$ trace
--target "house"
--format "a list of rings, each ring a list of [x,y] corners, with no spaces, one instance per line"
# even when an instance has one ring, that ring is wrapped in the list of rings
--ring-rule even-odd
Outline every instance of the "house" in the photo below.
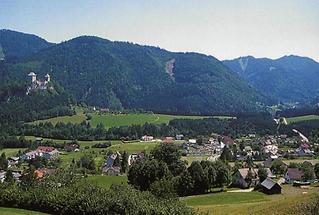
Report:
[[[230,148],[231,146],[235,144],[234,140],[231,138],[227,136],[223,136],[222,141],[224,144]]]
[[[4,181],[6,177],[7,172],[5,171],[1,171],[0,174],[0,181],[1,183],[4,182]],[[12,175],[14,179],[18,182],[19,182],[19,177],[20,179],[21,175],[19,172],[12,172]]]
[[[297,168],[288,168],[288,169],[284,177],[285,178],[285,182],[288,183],[293,183],[295,181],[302,181],[302,180],[304,173],[300,170]]]
[[[195,139],[189,139],[188,143],[189,142],[191,144],[196,144],[197,140]]]
[[[184,139],[184,135],[182,134],[177,134],[175,138],[177,139],[175,140],[183,140]]]
[[[276,182],[269,178],[266,178],[261,184],[262,192],[266,193],[267,194],[280,194],[282,189],[282,187]]]
[[[58,158],[59,154],[59,151],[53,147],[47,146],[40,146],[35,150],[38,152],[38,156],[41,156],[49,160],[53,160],[57,158]]]
[[[6,172],[5,171],[1,171],[0,174],[0,182],[3,183],[5,179],[6,175]]]
[[[65,151],[69,152],[78,151],[80,147],[80,145],[75,143],[70,143],[72,144],[66,144],[64,148]]]
[[[33,159],[37,156],[39,156],[39,153],[36,151],[32,151],[28,152],[20,156],[20,160],[24,161],[25,160],[29,160]]]
[[[300,147],[301,148],[296,149],[296,151],[299,157],[300,155],[300,157],[307,156],[313,156],[313,152],[309,149]]]
[[[110,111],[109,108],[101,108],[100,111],[100,113],[108,113]]]
[[[102,169],[102,174],[110,176],[116,176],[120,174],[120,167],[112,166],[113,167],[104,166]]]
[[[118,155],[116,154],[113,154],[109,155],[106,161],[105,166],[110,167],[112,167],[114,163],[114,162]]]
[[[145,135],[144,136],[143,135],[141,139],[143,140],[141,141],[151,141],[155,138],[152,136]]]
[[[275,178],[275,177],[270,169],[271,168],[265,168],[265,169],[267,173],[267,177],[270,178]]]
[[[47,159],[48,160],[53,160],[57,158],[58,158],[59,155],[59,151],[56,149],[52,147],[38,147],[37,152],[38,150],[39,156],[41,156]]]
[[[165,137],[163,141],[163,143],[168,144],[172,144],[174,141],[173,137]]]
[[[19,157],[9,157],[8,160],[8,166],[10,167],[15,165],[18,164],[19,160]]]
[[[145,156],[144,153],[136,153],[138,154],[133,154],[129,155],[128,162],[128,164],[129,166],[136,162],[144,160]]]
[[[34,171],[34,172],[36,176],[37,179],[39,179],[52,175],[56,172],[56,169],[40,168]]]
[[[238,169],[233,175],[232,184],[236,186],[238,186],[242,188],[249,188],[250,186],[254,186],[253,187],[257,185],[259,181],[259,178],[256,170],[252,168],[240,168],[242,169]],[[252,178],[249,178],[250,177]]]

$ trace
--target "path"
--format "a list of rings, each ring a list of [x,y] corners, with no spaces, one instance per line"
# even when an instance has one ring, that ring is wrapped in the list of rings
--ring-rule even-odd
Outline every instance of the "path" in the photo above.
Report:
[[[251,189],[244,189],[234,190],[228,191],[226,192],[237,193],[242,193],[251,192],[255,189],[253,188],[249,188]]]

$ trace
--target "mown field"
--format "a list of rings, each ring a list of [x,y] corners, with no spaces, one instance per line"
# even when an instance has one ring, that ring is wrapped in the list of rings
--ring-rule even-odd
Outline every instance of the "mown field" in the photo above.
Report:
[[[104,125],[106,128],[123,126],[136,125],[142,125],[146,123],[146,122],[156,124],[168,123],[170,121],[174,119],[200,119],[210,117],[208,116],[185,116],[175,115],[155,114],[151,114],[143,113],[139,114],[135,113],[125,114],[113,114],[109,113],[105,114],[91,113],[92,118],[88,121],[92,127],[96,127],[100,123]],[[54,125],[59,122],[70,123],[80,123],[86,120],[86,117],[82,109],[77,108],[76,115],[71,116],[57,117],[52,118],[44,120],[40,120],[30,123],[33,124],[37,124],[41,123],[50,122]],[[234,117],[222,116],[213,116],[211,117],[222,119],[230,119]]]
[[[54,125],[58,123],[58,122],[69,123],[79,124],[87,119],[84,113],[83,112],[79,112],[75,115],[71,116],[66,116],[56,117],[48,119],[42,120],[38,120],[34,122],[30,123],[31,124],[37,124],[41,123],[50,122]]]
[[[305,115],[307,116],[302,116],[294,117],[286,118],[288,124],[299,122],[304,121],[315,120],[319,120],[319,115]]]
[[[0,207],[0,215],[43,215],[46,213],[42,213],[34,211],[27,210],[15,208],[10,208]]]
[[[208,194],[195,196],[185,197],[181,199],[188,205],[194,207],[197,211],[212,214],[222,215],[231,214],[296,214],[296,206],[301,202],[305,203],[315,197],[316,194],[318,194],[318,188],[309,187],[308,189],[304,189],[293,187],[289,185],[284,185],[283,187],[282,194],[276,195],[268,195],[258,192],[253,191],[248,193],[231,193],[227,192]]]

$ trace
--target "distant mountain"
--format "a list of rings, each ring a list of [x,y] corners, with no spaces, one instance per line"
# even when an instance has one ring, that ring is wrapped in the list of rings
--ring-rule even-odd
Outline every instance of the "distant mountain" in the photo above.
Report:
[[[260,91],[268,95],[276,98],[280,101],[291,102],[310,102],[319,95],[319,63],[309,58],[296,56],[290,55],[292,56],[286,56],[274,60],[266,58],[255,58],[251,56],[236,58],[238,59],[222,61],[223,63],[236,73],[249,82],[249,83]]]
[[[2,73],[2,80],[10,81],[15,80],[27,80],[27,75],[31,70],[37,73],[42,79],[46,73],[50,73],[53,81],[57,82],[80,101],[86,102],[87,104],[114,109],[138,109],[138,108],[160,112],[199,114],[229,113],[261,110],[261,104],[273,102],[249,85],[214,57],[193,53],[174,53],[158,48],[147,46],[142,46],[125,42],[114,42],[96,37],[82,36],[60,44],[54,45],[41,51],[14,64],[8,64],[0,65],[0,76]]]
[[[10,30],[2,29],[0,31],[0,60],[2,59],[19,58],[23,57],[30,56],[35,53],[42,49],[46,48],[52,45],[52,44],[41,38],[35,35],[18,32]]]

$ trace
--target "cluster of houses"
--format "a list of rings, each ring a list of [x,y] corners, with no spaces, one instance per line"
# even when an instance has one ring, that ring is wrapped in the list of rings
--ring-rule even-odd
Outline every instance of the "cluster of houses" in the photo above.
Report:
[[[115,176],[120,175],[121,171],[121,167],[119,162],[115,162],[117,158],[119,161],[122,155],[118,152],[117,152],[107,156],[105,161],[102,167],[102,174],[104,175],[111,176]],[[145,159],[145,154],[141,152],[139,153],[134,153],[129,155],[128,160],[128,165],[130,166],[136,162],[141,161]]]
[[[275,181],[276,176],[272,172],[270,168],[271,164],[270,159],[264,162],[263,161],[263,166],[267,173],[267,177],[264,181],[260,181],[258,173],[258,169],[254,168],[241,168],[234,172],[232,176],[232,185],[238,187],[245,189],[246,188],[255,187],[260,184],[261,188],[264,192],[268,194],[272,194],[281,193],[281,188],[282,190],[281,184],[285,183],[287,184],[291,184],[295,186],[304,185],[308,185],[311,183],[315,182],[315,179],[305,180],[304,175],[304,171],[299,168],[290,168],[284,163],[282,164],[286,166],[286,171],[284,175],[277,181]],[[314,163],[311,161],[304,161],[302,165],[307,165],[314,168]],[[315,175],[312,177],[315,178]]]
[[[31,151],[24,154],[23,154],[19,157],[21,161],[24,161],[33,159],[39,156],[39,157],[43,157],[48,160],[53,160],[58,158],[59,156],[59,152],[56,148],[48,146],[40,146],[35,150]]]
[[[225,146],[230,147],[228,148],[232,147],[235,143],[233,139],[227,136],[223,136],[215,135],[213,137],[209,138],[207,142],[200,142],[196,139],[188,139],[190,140],[184,142],[181,147],[182,147],[183,151],[186,156],[216,156],[218,157],[222,152]]]

